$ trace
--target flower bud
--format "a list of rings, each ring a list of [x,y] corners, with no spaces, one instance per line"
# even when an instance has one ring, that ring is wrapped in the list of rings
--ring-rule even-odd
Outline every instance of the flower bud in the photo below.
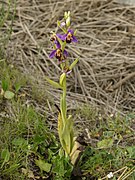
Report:
[[[68,16],[68,18],[66,20],[66,26],[69,27],[70,25],[70,16]]]

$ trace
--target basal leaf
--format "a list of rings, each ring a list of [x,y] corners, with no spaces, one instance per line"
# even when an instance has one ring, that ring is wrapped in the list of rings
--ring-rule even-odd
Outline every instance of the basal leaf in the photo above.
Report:
[[[5,163],[9,161],[10,155],[10,153],[8,149],[3,149],[1,153],[1,159],[3,159],[3,164],[2,162],[1,169],[3,167]]]
[[[52,165],[53,164],[48,163],[41,159],[37,160],[35,160],[36,165],[43,171],[48,172],[50,172]]]
[[[20,90],[21,86],[20,84],[15,84],[14,87],[15,85],[15,89],[16,93]]]
[[[4,79],[3,81],[2,79],[2,88],[4,91],[8,91],[7,90],[9,86],[9,82],[8,81]]]
[[[108,138],[110,139],[104,139],[98,142],[97,144],[98,148],[108,148],[112,146],[114,141],[112,138]]]
[[[11,91],[7,91],[4,93],[4,97],[7,99],[12,99],[13,98],[15,94]]]
[[[26,140],[23,138],[15,138],[14,140],[13,138],[12,144],[16,146],[21,146],[21,147],[25,145],[27,145],[27,140]]]

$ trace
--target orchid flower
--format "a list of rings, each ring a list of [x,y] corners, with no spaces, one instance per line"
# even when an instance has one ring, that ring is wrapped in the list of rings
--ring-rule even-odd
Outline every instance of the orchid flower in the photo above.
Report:
[[[58,40],[54,40],[55,46],[56,44],[56,49],[55,49],[50,53],[49,58],[51,58],[55,57],[59,60],[59,64],[60,62],[64,62],[64,61],[68,55],[68,52],[65,50],[62,52],[61,46]]]
[[[57,34],[57,35],[62,41],[66,41],[68,43],[75,42],[75,43],[79,41],[77,39],[74,35],[74,31],[70,29],[69,29],[66,34],[62,35]]]

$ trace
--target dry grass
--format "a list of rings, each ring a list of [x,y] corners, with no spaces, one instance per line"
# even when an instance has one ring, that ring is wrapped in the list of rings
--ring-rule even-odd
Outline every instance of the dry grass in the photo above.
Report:
[[[73,28],[78,30],[77,36],[78,36],[79,41],[78,45],[74,44],[68,49],[71,53],[71,61],[75,57],[79,57],[80,60],[77,66],[69,77],[69,83],[68,100],[73,109],[79,103],[89,103],[110,113],[115,113],[118,111],[135,111],[135,7],[116,3],[110,0],[57,0],[59,1],[51,0],[36,0],[30,1],[22,0],[18,0],[16,6],[16,14],[13,26],[13,31],[10,43],[7,50],[9,62],[13,63],[16,66],[24,73],[31,77],[35,82],[40,84],[40,88],[44,90],[48,89],[44,79],[45,74],[46,75],[57,81],[60,73],[56,60],[50,60],[48,56],[51,50],[51,44],[49,41],[50,32],[55,30],[57,20],[62,18],[64,11],[70,10],[72,14],[72,24]],[[51,93],[53,93],[56,103],[59,98],[58,91],[52,89]]]

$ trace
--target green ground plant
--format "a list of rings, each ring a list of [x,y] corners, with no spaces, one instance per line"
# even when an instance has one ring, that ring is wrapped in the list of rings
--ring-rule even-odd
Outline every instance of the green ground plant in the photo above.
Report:
[[[0,77],[8,76],[10,80],[9,83],[12,90],[14,92],[14,84],[19,82],[21,87],[12,99],[8,99],[1,97],[1,109],[0,113],[1,117],[1,121],[0,132],[1,130],[0,143],[1,155],[0,162],[0,177],[5,179],[24,179],[37,178],[64,179],[72,179],[73,175],[73,167],[68,158],[59,154],[60,145],[57,138],[50,130],[47,121],[47,115],[38,113],[35,107],[26,103],[27,97],[19,96],[23,93],[23,89],[30,82],[22,76],[21,73],[11,66],[4,63],[6,62],[1,62],[1,66]],[[107,179],[107,175],[113,172],[113,179],[118,179],[119,177],[133,180],[134,178],[134,167],[135,147],[133,143],[133,138],[132,123],[135,116],[133,112],[124,117],[120,115],[106,118],[106,121],[98,111],[89,106],[83,106],[76,111],[82,119],[85,118],[87,124],[91,124],[88,128],[90,137],[97,140],[94,145],[89,143],[90,139],[87,139],[86,143],[88,144],[79,161],[77,164],[76,174],[75,178],[81,177],[83,179],[95,179],[102,178]],[[96,135],[102,131],[100,137]],[[96,118],[98,122],[98,127],[96,121],[94,121]]]
[[[135,156],[134,135],[134,131],[132,128],[134,121],[135,114],[134,113],[128,113],[127,115],[123,116],[118,114],[114,116],[105,117],[91,107],[87,105],[82,107],[80,111],[76,110],[80,113],[80,116],[86,120],[86,124],[90,124],[91,125],[86,127],[88,128],[87,134],[88,132],[87,142],[91,144],[90,145],[86,147],[86,148],[80,160],[79,165],[81,168],[85,176],[89,175],[87,174],[95,175],[95,180],[97,176],[100,179],[108,179],[107,174],[108,172],[108,177],[110,172],[114,172],[112,173],[112,177],[109,179],[118,179],[122,180],[125,179],[129,179],[133,180],[135,176],[134,161]],[[92,138],[94,141],[94,143],[92,143]],[[100,178],[103,177],[104,175],[104,178]]]

